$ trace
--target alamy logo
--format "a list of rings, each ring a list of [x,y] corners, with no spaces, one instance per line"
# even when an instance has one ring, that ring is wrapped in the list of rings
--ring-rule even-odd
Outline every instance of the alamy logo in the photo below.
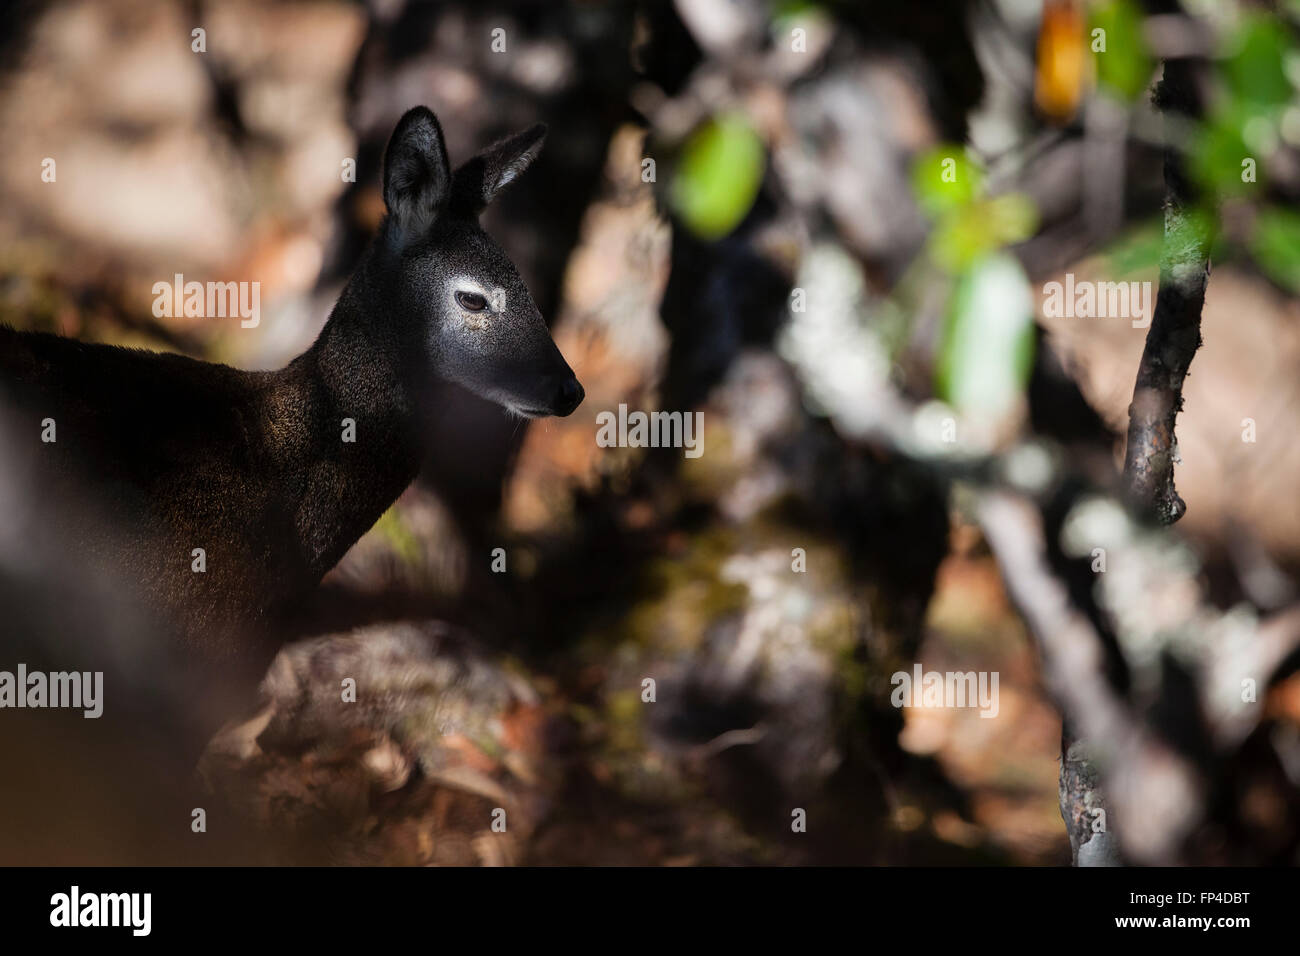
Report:
[[[155,297],[152,311],[155,318],[174,317],[222,318],[239,316],[242,328],[256,327],[260,321],[260,282],[254,281],[207,282],[185,281],[183,274],[176,273],[172,283],[160,281],[153,284],[152,291]]]
[[[911,674],[905,671],[895,672],[891,678],[891,684],[896,685],[891,694],[891,704],[897,708],[909,707],[926,708],[952,708],[979,707],[982,718],[995,718],[999,711],[998,694],[999,672],[923,672],[921,663],[916,663]]]
[[[1043,290],[1044,297],[1043,314],[1046,318],[1131,318],[1133,328],[1147,328],[1152,319],[1152,285],[1151,281],[1110,282],[1076,281],[1073,273],[1066,273],[1064,283],[1055,281],[1046,283]]]
[[[56,672],[28,671],[26,665],[19,663],[16,672],[0,671],[0,709],[7,708],[82,708],[84,717],[90,719],[99,718],[103,711],[103,672]]]
[[[78,886],[73,885],[68,893],[56,893],[51,898],[50,925],[56,927],[131,927],[135,936],[148,936],[151,931],[151,893],[81,893]]]
[[[699,458],[703,452],[703,413],[627,411],[627,405],[620,403],[617,414],[612,411],[602,411],[595,417],[599,428],[596,438],[597,444],[601,448],[618,447],[646,448],[673,447],[684,448],[685,458]]]

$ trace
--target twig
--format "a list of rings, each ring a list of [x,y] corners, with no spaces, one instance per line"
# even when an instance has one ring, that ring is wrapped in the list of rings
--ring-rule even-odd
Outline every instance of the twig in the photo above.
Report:
[[[1063,724],[1077,731],[1078,738],[1063,730],[1061,804],[1076,866],[1116,865],[1121,862],[1118,846],[1109,832],[1111,822],[1122,833],[1126,856],[1145,864],[1177,863],[1185,840],[1203,816],[1204,808],[1195,768],[1152,733],[1111,684],[1106,673],[1103,643],[1087,616],[1073,604],[1066,586],[1052,571],[1047,556],[1042,519],[1036,504],[1024,496],[1007,492],[989,492],[981,497],[980,520],[986,538],[999,563],[1008,592],[1041,650],[1047,682],[1064,715]],[[1106,793],[1098,789],[1099,767],[1105,771]],[[1118,812],[1112,821],[1106,815],[1112,803]]]
[[[1125,484],[1131,503],[1141,514],[1164,525],[1175,523],[1187,508],[1175,489],[1173,472],[1177,456],[1175,420],[1182,407],[1182,387],[1194,354],[1201,344],[1200,323],[1209,271],[1209,228],[1191,210],[1192,191],[1183,166],[1181,151],[1171,136],[1164,157],[1166,192],[1164,211],[1164,244],[1157,302],[1139,367],[1132,400],[1124,470]],[[1155,101],[1167,117],[1193,117],[1199,110],[1190,60],[1167,61]]]
[[[1179,121],[1200,114],[1192,60],[1167,60],[1154,100],[1166,117],[1164,233],[1159,292],[1135,382],[1125,457],[1124,484],[1129,502],[1141,515],[1164,526],[1176,522],[1187,510],[1174,485],[1174,464],[1178,460],[1175,422],[1183,403],[1182,388],[1194,354],[1201,344],[1200,325],[1209,270],[1209,231],[1192,210],[1192,191],[1175,131]],[[1099,773],[1090,763],[1099,732],[1106,733],[1115,729],[1080,719],[1080,728],[1086,736],[1076,739],[1070,720],[1063,721],[1060,789],[1062,812],[1069,828],[1075,864],[1084,863],[1077,823],[1079,808],[1106,802],[1095,786]],[[1069,711],[1079,717],[1093,717],[1090,711]],[[1160,850],[1170,852],[1172,848],[1162,843]]]

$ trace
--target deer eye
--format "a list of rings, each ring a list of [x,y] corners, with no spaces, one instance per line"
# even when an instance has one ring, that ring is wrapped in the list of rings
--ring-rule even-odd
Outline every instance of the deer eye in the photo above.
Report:
[[[462,291],[455,294],[456,300],[461,307],[471,312],[482,312],[487,306],[487,299],[482,295],[471,292],[464,292]]]

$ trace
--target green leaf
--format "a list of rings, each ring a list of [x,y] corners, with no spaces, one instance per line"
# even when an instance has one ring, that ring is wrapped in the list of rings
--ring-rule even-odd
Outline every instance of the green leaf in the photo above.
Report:
[[[1159,268],[1163,251],[1163,222],[1157,218],[1134,227],[1117,239],[1105,252],[1108,273],[1119,280],[1140,273],[1153,271]]]
[[[1222,74],[1233,99],[1237,100],[1248,113],[1255,116],[1268,114],[1290,102],[1295,92],[1285,72],[1285,60],[1292,41],[1285,27],[1274,19],[1261,15],[1251,15],[1244,18],[1227,45],[1229,53],[1222,66]]]
[[[977,201],[955,208],[941,217],[932,234],[931,245],[936,261],[951,272],[962,272],[973,263],[1007,244],[1018,242],[1032,235],[1038,221],[1037,210],[1030,198],[1020,194],[1007,194],[990,199]]]
[[[1025,388],[1032,365],[1034,344],[1033,297],[1026,275],[1017,260],[1008,253],[996,253],[977,261],[960,277],[950,301],[936,368],[936,388],[941,397],[965,416],[995,420],[1007,411]]]
[[[987,228],[1000,244],[1010,244],[1022,241],[1034,234],[1038,224],[1038,212],[1033,200],[1024,194],[1008,193],[993,198],[979,205],[978,209],[983,215]]]
[[[1259,213],[1250,243],[1251,252],[1258,265],[1278,284],[1295,292],[1300,292],[1300,213],[1289,209],[1267,208]]]
[[[766,163],[763,143],[746,118],[739,114],[726,114],[712,119],[693,133],[686,143],[670,189],[670,200],[676,212],[691,230],[704,239],[717,239],[730,233],[746,216],[758,195]]]
[[[1092,7],[1088,37],[1089,49],[1093,49],[1094,30],[1104,30],[1105,50],[1094,52],[1098,85],[1127,101],[1132,101],[1147,88],[1153,75],[1154,64],[1147,51],[1142,33],[1143,25],[1142,11],[1133,0],[1107,0]]]
[[[1226,104],[1223,108],[1217,109],[1212,117],[1198,128],[1191,146],[1190,165],[1194,178],[1213,195],[1242,195],[1258,187],[1256,183],[1243,182],[1243,160],[1250,158],[1255,160],[1255,180],[1261,175],[1258,151],[1251,149],[1246,142],[1243,132],[1244,110],[1233,104]]]
[[[822,4],[817,0],[778,0],[772,6],[771,15],[774,20],[790,18],[805,14],[822,12]]]
[[[966,154],[962,146],[948,145],[939,147],[921,156],[914,164],[912,174],[914,193],[920,206],[933,217],[937,217],[973,202],[983,189],[983,172]]]

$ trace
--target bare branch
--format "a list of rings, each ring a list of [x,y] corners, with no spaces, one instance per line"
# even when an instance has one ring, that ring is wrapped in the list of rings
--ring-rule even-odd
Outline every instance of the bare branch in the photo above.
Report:
[[[1138,863],[1167,865],[1178,862],[1182,844],[1204,816],[1204,806],[1195,768],[1148,729],[1106,677],[1102,640],[1087,617],[1073,604],[1066,587],[1049,566],[1041,517],[1036,505],[1026,497],[1006,492],[990,492],[981,498],[980,520],[985,536],[999,563],[1006,587],[1041,650],[1047,684],[1061,706],[1065,725],[1077,730],[1078,740],[1063,732],[1061,803],[1076,865],[1115,865],[1120,862],[1118,848],[1108,833],[1106,816],[1097,814],[1113,802],[1125,852]],[[1106,801],[1097,783],[1104,776]]]
[[[1131,405],[1124,474],[1130,502],[1138,511],[1164,525],[1176,522],[1187,508],[1175,489],[1173,472],[1177,456],[1175,420],[1182,407],[1182,387],[1200,340],[1200,323],[1209,271],[1210,228],[1192,209],[1190,185],[1186,177],[1180,148],[1171,134],[1165,153],[1164,245],[1157,302],[1138,371]],[[1167,61],[1156,99],[1167,118],[1191,117],[1199,111],[1190,60]]]
[[[1159,290],[1155,310],[1140,362],[1130,409],[1124,472],[1126,495],[1136,511],[1162,525],[1171,525],[1185,513],[1186,507],[1174,485],[1174,464],[1178,460],[1175,423],[1183,402],[1182,389],[1192,360],[1201,343],[1200,326],[1209,271],[1210,229],[1194,210],[1177,129],[1179,122],[1200,113],[1191,59],[1165,61],[1164,74],[1156,92],[1156,103],[1166,117],[1164,236]],[[1100,719],[1092,710],[1074,711],[1066,710],[1076,721],[1064,720],[1062,733],[1061,806],[1070,834],[1075,864],[1083,863],[1082,847],[1089,844],[1078,829],[1081,810],[1105,803],[1095,784],[1099,776],[1091,761],[1097,740],[1116,741],[1104,734],[1117,733],[1116,714]],[[1104,698],[1095,695],[1092,704],[1075,704],[1096,709]],[[1173,849],[1157,836],[1160,853]],[[1076,740],[1074,726],[1088,736]],[[1096,690],[1099,695],[1103,678],[1099,671]],[[1095,643],[1097,637],[1077,637]],[[1174,787],[1189,785],[1185,778]]]

